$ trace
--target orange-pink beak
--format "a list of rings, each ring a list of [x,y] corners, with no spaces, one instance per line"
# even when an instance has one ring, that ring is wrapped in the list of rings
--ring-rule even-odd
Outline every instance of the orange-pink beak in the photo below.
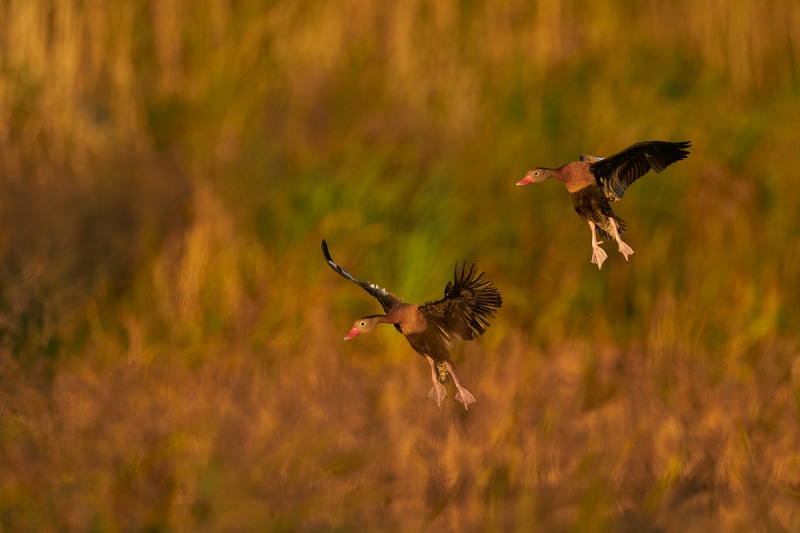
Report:
[[[529,172],[524,178],[516,183],[517,186],[521,186],[533,183],[533,178],[532,176]]]
[[[345,336],[344,340],[348,340],[353,338],[361,333],[361,331],[359,330],[357,325],[354,325],[350,332]]]

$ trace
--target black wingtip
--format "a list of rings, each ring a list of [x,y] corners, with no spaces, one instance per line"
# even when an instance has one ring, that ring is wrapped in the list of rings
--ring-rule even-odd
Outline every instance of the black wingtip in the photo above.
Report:
[[[691,141],[685,141],[676,143],[678,149],[678,153],[682,156],[677,160],[682,160],[687,158],[690,154],[689,148],[691,147]]]
[[[328,250],[328,247],[326,242],[323,238],[322,241],[321,245],[323,254],[327,262],[328,261],[332,261],[332,259]]]
[[[672,143],[674,147],[680,151],[684,151],[688,154],[688,150],[692,145],[692,141],[683,141],[679,142],[674,142]]]

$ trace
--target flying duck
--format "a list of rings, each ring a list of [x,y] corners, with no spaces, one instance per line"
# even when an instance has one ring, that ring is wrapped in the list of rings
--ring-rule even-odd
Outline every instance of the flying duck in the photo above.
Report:
[[[597,241],[596,231],[602,238],[611,239],[617,242],[619,251],[627,260],[634,252],[620,237],[626,230],[626,223],[612,212],[609,201],[619,201],[632,183],[652,169],[658,174],[671,164],[686,158],[691,142],[646,141],[635,144],[608,158],[582,155],[579,161],[566,164],[558,168],[534,168],[528,171],[523,179],[517,182],[517,186],[541,182],[551,177],[562,181],[571,195],[574,208],[580,217],[589,224],[592,232],[592,262],[600,269],[608,254],[599,246],[603,241]]]
[[[485,279],[485,273],[477,275],[477,266],[456,263],[454,281],[448,282],[442,299],[422,305],[403,303],[401,299],[374,284],[356,279],[333,261],[329,253],[326,241],[322,239],[322,250],[326,261],[334,271],[363,288],[381,304],[385,314],[365,316],[357,320],[344,340],[348,340],[370,331],[379,324],[391,324],[404,335],[413,349],[430,363],[433,386],[427,397],[437,402],[437,409],[447,394],[444,385],[451,375],[458,391],[454,400],[462,402],[467,410],[469,405],[476,402],[475,398],[462,384],[456,374],[449,352],[456,339],[471,340],[484,333],[489,326],[489,320],[502,305],[502,299],[498,290],[491,286],[492,282]]]

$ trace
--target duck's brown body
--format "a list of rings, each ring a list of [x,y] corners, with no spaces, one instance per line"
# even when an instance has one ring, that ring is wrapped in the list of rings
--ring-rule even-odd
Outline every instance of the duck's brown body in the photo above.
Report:
[[[600,231],[601,236],[616,241],[620,251],[626,260],[635,253],[620,237],[626,230],[626,223],[614,214],[608,201],[619,201],[631,183],[652,169],[659,173],[672,163],[684,159],[689,153],[690,142],[649,141],[636,144],[606,159],[587,155],[581,156],[580,161],[569,163],[554,169],[544,167],[531,169],[517,185],[526,185],[530,183],[537,183],[551,177],[562,181],[571,195],[575,211],[588,223],[592,231],[592,262],[600,269],[607,256],[600,246],[603,242],[597,240],[596,231]]]
[[[551,169],[552,172],[551,177],[555,178],[563,182],[569,192],[574,193],[584,188],[592,185],[596,183],[589,170],[589,165],[583,161],[579,161],[566,164],[556,169]]]
[[[578,215],[585,221],[594,223],[598,229],[602,231],[608,238],[612,238],[614,231],[611,221],[612,219],[616,222],[620,236],[625,232],[626,226],[625,222],[614,214],[606,198],[600,189],[597,184],[593,183],[571,193],[573,206]]]
[[[449,348],[437,328],[429,326],[423,314],[419,309],[419,305],[413,304],[400,303],[391,308],[387,315],[376,315],[380,323],[393,324],[405,336],[412,348],[422,356],[429,356],[436,362],[449,361]]]
[[[322,248],[326,260],[333,270],[362,287],[380,302],[386,314],[363,317],[357,321],[345,339],[349,339],[372,330],[378,324],[392,324],[404,335],[413,349],[429,361],[433,385],[428,397],[436,401],[439,407],[447,392],[443,385],[451,375],[458,390],[455,399],[462,402],[466,408],[476,400],[461,384],[449,355],[451,347],[456,339],[471,340],[482,334],[489,325],[488,319],[494,317],[494,312],[502,306],[502,297],[489,281],[484,281],[484,273],[476,276],[477,268],[474,264],[469,269],[456,263],[455,280],[447,284],[443,298],[435,302],[429,302],[423,305],[407,304],[385,290],[373,284],[355,279],[333,261],[323,239]]]

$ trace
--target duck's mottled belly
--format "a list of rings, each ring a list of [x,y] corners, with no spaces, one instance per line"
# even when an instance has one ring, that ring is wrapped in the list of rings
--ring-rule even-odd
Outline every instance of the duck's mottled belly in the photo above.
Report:
[[[419,333],[405,334],[406,338],[413,349],[423,356],[428,355],[436,361],[444,361],[449,360],[449,352],[446,346],[439,336],[431,330]]]
[[[596,184],[593,184],[571,193],[574,209],[583,220],[593,222],[603,231],[610,235],[613,235],[613,228],[608,217],[615,217],[602,191]]]

